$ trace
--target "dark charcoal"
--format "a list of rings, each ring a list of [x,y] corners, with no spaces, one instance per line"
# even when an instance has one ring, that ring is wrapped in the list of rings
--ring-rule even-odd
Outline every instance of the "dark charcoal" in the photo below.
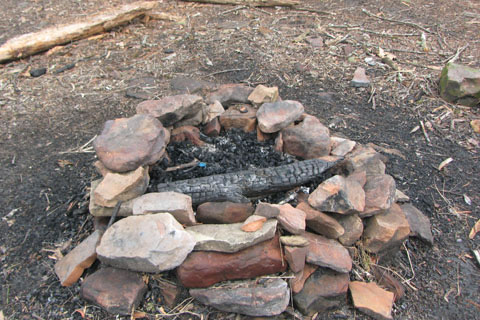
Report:
[[[30,70],[30,75],[33,77],[37,77],[41,76],[45,74],[47,70],[46,68],[37,68],[39,69],[34,69]]]

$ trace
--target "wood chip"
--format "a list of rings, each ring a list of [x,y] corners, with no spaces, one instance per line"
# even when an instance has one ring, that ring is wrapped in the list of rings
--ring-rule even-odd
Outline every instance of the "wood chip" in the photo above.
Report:
[[[440,171],[446,166],[454,160],[452,158],[448,158],[446,159],[440,163],[439,167],[438,165],[438,170]]]
[[[469,235],[469,239],[473,239],[480,230],[480,218],[475,224],[471,230]]]

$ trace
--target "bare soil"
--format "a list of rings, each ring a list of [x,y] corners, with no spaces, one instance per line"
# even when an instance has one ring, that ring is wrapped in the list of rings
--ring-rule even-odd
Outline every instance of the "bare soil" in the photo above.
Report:
[[[480,5],[478,1],[371,0],[305,1],[300,7],[314,9],[309,11],[284,8],[252,8],[165,1],[159,4],[159,11],[182,17],[181,21],[147,20],[138,19],[101,36],[74,42],[49,52],[0,66],[0,178],[0,240],[0,310],[7,319],[81,319],[81,312],[88,319],[112,319],[116,318],[78,298],[79,285],[67,288],[61,287],[53,270],[57,258],[70,250],[90,233],[93,227],[88,211],[88,190],[91,180],[97,177],[92,166],[96,156],[79,148],[98,134],[106,120],[133,115],[140,100],[126,96],[126,91],[151,77],[146,95],[152,98],[170,95],[169,79],[181,75],[222,83],[241,82],[253,85],[279,86],[282,98],[302,101],[308,112],[321,118],[332,130],[362,143],[372,143],[389,158],[386,171],[394,176],[398,185],[431,220],[435,243],[432,248],[412,238],[393,260],[385,263],[407,287],[406,296],[394,306],[394,317],[400,319],[478,319],[480,310],[480,268],[471,251],[480,247],[480,235],[472,240],[467,236],[480,215],[480,134],[474,133],[468,122],[480,118],[480,109],[451,105],[438,96],[438,75],[445,62],[457,55],[457,62],[480,69]],[[0,15],[0,44],[12,37],[58,23],[67,23],[105,8],[129,2],[120,0],[41,0],[31,1],[3,0]],[[154,277],[150,277],[150,293],[139,309],[152,318],[175,318],[160,311],[171,312],[159,297]],[[235,319],[235,315],[220,313],[187,300],[181,318]],[[357,66],[365,67],[372,82],[371,88],[352,88],[349,82]],[[395,55],[399,71],[380,63],[376,53],[379,47]],[[349,305],[340,310],[317,318],[363,318]],[[325,46],[316,48],[304,40],[310,36],[322,36]],[[29,77],[28,70],[41,67],[48,68],[46,75],[36,78]],[[75,63],[75,68],[59,73],[53,72],[70,63]],[[450,157],[454,160],[439,171],[439,163]],[[373,66],[364,63],[369,55],[378,63]],[[421,44],[422,31],[426,37],[426,49]]]

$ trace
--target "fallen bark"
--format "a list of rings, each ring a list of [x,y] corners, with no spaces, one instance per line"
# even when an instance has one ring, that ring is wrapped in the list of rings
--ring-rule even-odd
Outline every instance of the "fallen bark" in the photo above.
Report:
[[[112,9],[88,18],[86,20],[71,24],[52,27],[36,32],[26,34],[10,39],[0,47],[0,63],[15,59],[23,58],[49,49],[55,46],[64,44],[110,30],[110,29],[128,22],[135,18],[144,14],[156,6],[158,2],[152,1],[141,1],[128,4],[123,6],[118,9]]]
[[[192,2],[208,3],[215,4],[241,5],[257,7],[265,7],[280,6],[284,6],[291,7],[300,4],[300,1],[294,0],[185,0],[183,1]]]

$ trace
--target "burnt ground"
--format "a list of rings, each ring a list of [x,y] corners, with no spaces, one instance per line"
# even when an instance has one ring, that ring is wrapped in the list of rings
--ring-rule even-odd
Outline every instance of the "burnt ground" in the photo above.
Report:
[[[100,131],[105,120],[133,115],[138,99],[126,97],[126,91],[142,82],[134,79],[150,78],[147,95],[152,98],[171,94],[169,82],[174,76],[183,75],[220,83],[243,82],[253,86],[260,83],[279,86],[282,98],[300,100],[309,112],[321,118],[332,130],[362,143],[373,143],[388,157],[387,172],[394,176],[398,185],[431,220],[436,244],[431,248],[412,238],[393,260],[385,263],[401,281],[408,280],[406,295],[394,307],[395,319],[479,319],[480,303],[479,297],[480,269],[471,251],[480,247],[480,235],[470,241],[468,234],[480,215],[479,134],[474,133],[468,122],[480,118],[480,109],[452,105],[439,98],[437,84],[439,73],[445,62],[456,55],[458,62],[480,69],[480,4],[476,1],[366,1],[307,1],[302,2],[302,8],[313,8],[318,12],[278,8],[251,8],[164,1],[157,10],[181,17],[178,21],[137,19],[104,35],[71,43],[49,52],[0,66],[0,174],[2,187],[0,191],[0,240],[1,282],[0,310],[7,319],[80,319],[82,311],[89,320],[115,318],[78,298],[79,284],[69,288],[60,287],[52,267],[60,253],[65,254],[90,233],[93,227],[87,210],[89,182],[98,176],[93,169],[94,154],[80,148]],[[65,23],[127,1],[71,0],[3,1],[0,16],[0,41],[56,23]],[[162,318],[175,318],[159,297],[154,278],[150,277],[151,292],[139,310]],[[188,301],[174,311],[184,318],[236,318]],[[364,58],[370,55],[375,58],[379,47],[395,55],[399,71],[382,64],[366,65]],[[349,81],[357,65],[365,67],[372,81],[370,89],[350,88]],[[317,318],[351,318],[362,317],[349,306],[338,312]],[[326,44],[316,49],[305,41],[306,36],[321,36]],[[29,77],[28,70],[46,66],[48,73],[38,78]],[[53,71],[74,62],[75,68],[58,74]],[[438,165],[449,156],[454,160],[439,172]],[[427,48],[421,48],[421,32],[426,34]],[[425,130],[413,130],[424,123]]]

